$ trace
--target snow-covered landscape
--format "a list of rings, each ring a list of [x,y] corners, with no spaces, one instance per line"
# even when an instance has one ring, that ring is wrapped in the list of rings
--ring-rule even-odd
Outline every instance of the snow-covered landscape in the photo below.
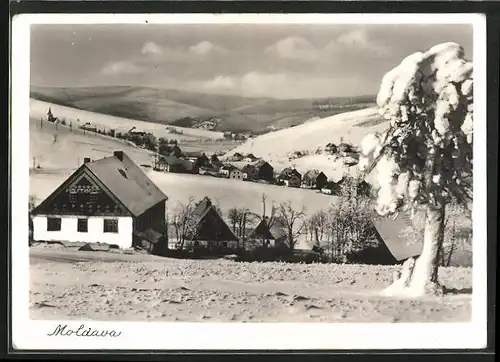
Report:
[[[33,86],[29,121],[30,175],[30,316],[34,319],[213,322],[469,322],[472,315],[472,240],[471,195],[473,114],[471,36],[447,31],[428,39],[413,34],[415,45],[389,30],[385,33],[404,48],[391,48],[375,30],[373,37],[362,29],[331,30],[332,40],[316,50],[313,31],[298,37],[275,38],[276,46],[257,42],[263,59],[251,57],[220,33],[230,51],[222,46],[186,47],[189,57],[173,45],[146,43],[135,59],[111,65],[112,59],[102,59],[102,69],[88,70],[89,82],[109,82],[110,86]],[[169,75],[171,90],[142,84],[162,79],[160,69]],[[127,248],[105,242],[111,233],[130,242]],[[72,227],[82,242],[57,239]],[[291,73],[262,76],[273,69],[270,64],[286,68]],[[38,50],[38,66],[48,72],[43,50]],[[340,73],[344,64],[346,79],[336,76],[328,62]],[[187,32],[191,41],[202,35]],[[252,65],[263,67],[260,72],[250,70]],[[409,245],[417,239],[419,251]],[[364,69],[372,61],[374,72]],[[416,212],[426,216],[417,222]],[[235,74],[221,76],[225,69]]]

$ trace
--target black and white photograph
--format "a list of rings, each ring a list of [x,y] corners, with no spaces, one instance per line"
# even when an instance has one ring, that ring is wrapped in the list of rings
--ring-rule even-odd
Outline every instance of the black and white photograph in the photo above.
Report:
[[[12,157],[13,241],[13,335],[19,346],[38,348],[204,348],[463,348],[482,347],[486,342],[486,35],[484,18],[470,14],[274,15],[270,14],[82,15],[21,16],[14,21],[13,76]],[[363,338],[349,341],[353,333]]]

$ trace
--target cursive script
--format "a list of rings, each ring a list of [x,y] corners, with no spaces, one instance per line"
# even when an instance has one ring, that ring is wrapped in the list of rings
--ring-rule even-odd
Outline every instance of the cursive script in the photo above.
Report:
[[[88,327],[86,328],[84,324],[81,324],[78,329],[72,329],[68,328],[68,325],[63,325],[59,324],[52,333],[46,334],[49,336],[66,336],[89,337],[117,337],[121,335],[121,331],[118,332],[114,330],[101,330],[95,329]]]

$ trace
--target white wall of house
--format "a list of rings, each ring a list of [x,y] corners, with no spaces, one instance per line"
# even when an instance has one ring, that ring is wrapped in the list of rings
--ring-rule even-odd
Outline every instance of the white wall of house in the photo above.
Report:
[[[61,220],[61,231],[47,231],[47,216],[38,215],[33,218],[33,237],[35,241],[58,241],[81,242],[98,242],[117,245],[121,248],[130,248],[132,244],[133,222],[132,217],[117,217],[108,219],[118,219],[118,232],[114,233],[104,232],[104,221],[105,217],[98,217],[94,216],[88,217],[88,232],[77,232],[78,219],[83,217],[63,215],[65,216],[60,216]],[[52,217],[60,217],[55,215]]]

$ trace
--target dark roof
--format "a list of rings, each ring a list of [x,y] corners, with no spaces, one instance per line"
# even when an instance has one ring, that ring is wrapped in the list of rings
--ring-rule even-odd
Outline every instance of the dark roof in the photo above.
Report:
[[[303,176],[295,169],[293,169],[289,167],[283,169],[279,176],[279,178],[284,179],[288,179],[293,175],[297,176],[297,177],[301,178]]]
[[[250,238],[263,238],[271,240],[279,240],[286,236],[282,224],[279,220],[275,219],[269,228],[268,223],[269,219],[267,217],[261,221],[250,235]]]
[[[108,188],[110,192],[120,200],[123,204],[134,216],[138,216],[153,206],[168,199],[168,198],[130,158],[124,152],[118,151],[121,156],[121,160],[115,155],[91,162],[85,163],[84,166],[92,173]]]
[[[326,175],[322,172],[318,170],[314,169],[315,170],[309,170],[303,175],[303,179],[310,180],[315,180],[321,175],[326,178]]]
[[[255,166],[253,167],[260,168],[266,165],[266,164],[270,166],[272,169],[272,166],[266,161],[262,159],[261,159],[257,161],[252,165]]]
[[[222,230],[226,236],[225,240],[239,240],[234,233],[229,227],[220,215],[220,214],[216,212],[215,207],[211,201],[208,197],[204,197],[196,206],[193,212],[193,216],[197,219],[196,224],[199,225],[210,213],[211,217],[215,217],[219,222],[219,226]],[[209,231],[214,231],[213,228]],[[210,224],[209,228],[213,226]]]
[[[422,242],[423,236],[418,230],[417,219],[422,217],[421,213],[417,214],[413,221],[409,213],[405,212],[401,212],[394,218],[387,217],[374,219],[372,222],[380,238],[385,244],[391,253],[397,261],[401,261],[411,257],[420,255],[423,244]]]
[[[228,164],[221,166],[221,169],[225,169],[231,172],[232,171],[242,171],[239,168],[233,165],[226,165]]]
[[[250,164],[248,164],[243,167],[241,169],[242,172],[246,173],[250,170],[252,169],[256,169],[256,167]]]

